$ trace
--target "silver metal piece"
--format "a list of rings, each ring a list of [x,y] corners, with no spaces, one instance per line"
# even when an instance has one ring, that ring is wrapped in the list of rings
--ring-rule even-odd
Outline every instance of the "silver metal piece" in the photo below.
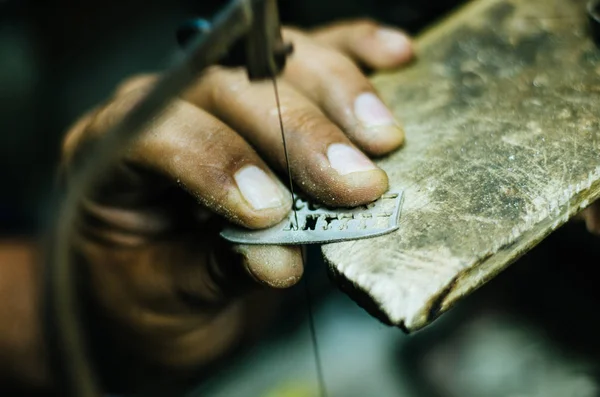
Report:
[[[283,221],[277,225],[267,229],[259,230],[250,230],[234,226],[228,226],[221,233],[222,237],[233,243],[259,245],[292,245],[319,244],[361,239],[383,235],[399,229],[399,219],[403,195],[402,191],[390,191],[371,204],[350,209],[342,208],[333,209],[312,203],[296,195],[294,204],[299,224],[299,228],[296,223],[293,212]]]

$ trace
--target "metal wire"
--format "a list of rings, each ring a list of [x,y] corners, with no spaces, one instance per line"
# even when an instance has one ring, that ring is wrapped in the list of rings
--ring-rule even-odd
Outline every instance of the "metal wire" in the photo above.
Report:
[[[319,393],[320,397],[326,397],[328,396],[322,364],[315,325],[313,309],[313,303],[311,297],[309,285],[308,276],[305,275],[304,280],[304,286],[308,317],[309,327],[313,352],[317,374]],[[302,246],[301,251],[302,262],[304,266],[306,263],[305,258],[304,249]]]
[[[272,77],[277,108],[279,121],[284,154],[285,158],[286,168],[289,186],[291,194],[292,204],[292,209],[294,214],[295,222],[295,229],[298,230],[299,226],[297,211],[294,203],[295,199],[294,189],[290,165],[288,150],[285,133],[281,111],[280,100],[278,90],[277,81],[275,76]]]
[[[311,340],[317,373],[319,391],[320,397],[327,397],[327,392],[317,338],[310,292],[307,275],[304,278],[304,287],[307,306],[308,318]],[[293,204],[295,197],[293,183],[290,166],[288,149],[281,111],[280,101],[277,84],[276,77],[272,77],[278,114],[283,148],[284,152],[288,181]],[[299,225],[296,208],[293,205],[293,209],[295,220],[295,228],[298,229]],[[300,247],[302,264],[305,265],[304,247]]]

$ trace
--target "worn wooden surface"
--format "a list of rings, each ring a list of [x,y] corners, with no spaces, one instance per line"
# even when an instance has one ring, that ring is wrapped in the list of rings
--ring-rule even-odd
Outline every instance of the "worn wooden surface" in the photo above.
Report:
[[[385,321],[411,331],[421,328],[448,309],[458,300],[486,282],[600,195],[600,52],[588,37],[584,0],[481,0],[473,2],[418,39],[418,62],[406,70],[375,76],[374,83],[405,125],[407,136],[406,148],[379,162],[389,175],[392,187],[406,189],[400,230],[384,237],[323,246],[323,253],[341,287],[369,311]]]

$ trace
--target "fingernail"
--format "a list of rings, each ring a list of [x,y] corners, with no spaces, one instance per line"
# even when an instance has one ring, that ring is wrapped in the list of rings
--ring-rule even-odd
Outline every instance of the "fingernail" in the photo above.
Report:
[[[254,209],[259,210],[283,206],[285,194],[277,183],[261,169],[255,166],[246,166],[238,171],[234,176],[236,182],[240,191],[245,199]]]
[[[398,124],[390,110],[385,105],[375,94],[368,92],[360,94],[356,97],[354,105],[355,115],[362,125],[363,124],[366,128],[385,125],[396,125]]]
[[[367,134],[364,138],[368,139],[372,143],[381,146],[378,154],[382,154],[401,145],[404,140],[404,131],[391,112],[379,98],[374,93],[366,92],[357,96],[355,100],[354,107],[355,115]]]
[[[412,46],[410,38],[404,34],[395,30],[386,28],[382,28],[377,31],[377,37],[380,42],[392,53],[399,54],[403,55],[412,51]]]
[[[331,166],[341,175],[345,175],[356,172],[361,172],[373,170],[377,168],[369,158],[359,151],[345,144],[335,143],[329,146],[327,152],[327,156]]]

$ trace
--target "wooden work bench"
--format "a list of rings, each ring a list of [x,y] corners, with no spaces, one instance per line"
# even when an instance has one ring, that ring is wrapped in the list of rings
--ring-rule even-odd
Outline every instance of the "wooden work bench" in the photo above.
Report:
[[[405,189],[400,230],[384,237],[326,245],[321,248],[337,282],[360,304],[382,320],[411,332],[424,327],[462,298],[484,284],[600,196],[600,51],[589,37],[585,0],[480,0],[472,2],[417,39],[418,60],[408,68],[375,76],[372,81],[406,127],[407,142],[404,148],[378,163],[389,175],[392,188]]]

